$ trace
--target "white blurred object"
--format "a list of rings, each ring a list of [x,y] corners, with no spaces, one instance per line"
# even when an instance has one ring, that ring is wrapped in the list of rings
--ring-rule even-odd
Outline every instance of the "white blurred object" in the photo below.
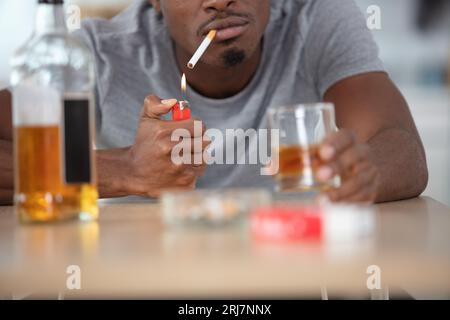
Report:
[[[374,233],[376,225],[375,210],[373,206],[363,206],[347,204],[327,204],[322,206],[323,214],[324,241],[329,244],[334,244],[337,242],[350,242],[369,237]]]
[[[34,20],[38,0],[0,0],[0,34],[1,38],[0,55],[0,89],[8,86],[9,82],[9,76],[10,70],[9,61],[15,50],[29,38],[34,27]],[[105,11],[108,16],[118,12],[132,2],[132,0],[66,0],[65,5],[75,4],[80,6],[82,10],[81,12],[82,16],[91,15]]]
[[[0,88],[8,87],[9,81],[10,68],[9,64],[10,58],[18,47],[24,43],[26,39],[30,36],[33,30],[34,26],[35,11],[37,2],[36,0],[2,0],[0,3],[0,35],[2,39],[0,49]]]
[[[269,191],[257,189],[221,189],[219,190],[197,190],[189,192],[166,192],[161,196],[162,211],[165,223],[169,225],[198,225],[219,226],[234,222],[246,216],[251,210],[261,206],[269,206],[272,202],[272,197]]]

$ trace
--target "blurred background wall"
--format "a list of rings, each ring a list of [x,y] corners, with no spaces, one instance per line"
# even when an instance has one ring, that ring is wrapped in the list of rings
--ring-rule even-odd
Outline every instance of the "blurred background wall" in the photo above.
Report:
[[[374,36],[380,47],[380,54],[391,76],[400,88],[408,101],[426,148],[430,173],[430,182],[425,194],[450,205],[450,36],[450,0],[355,0],[368,17],[367,8],[376,4],[381,10],[381,30],[373,30]],[[0,0],[0,87],[7,86],[9,74],[8,60],[14,49],[24,42],[33,29],[33,24],[36,0]],[[66,3],[78,4],[81,8],[82,17],[93,16],[111,17],[128,5],[132,0],[67,0]]]
[[[378,5],[381,10],[381,30],[373,30],[374,36],[380,48],[380,54],[390,75],[404,94],[409,104],[426,149],[430,175],[430,181],[425,194],[450,205],[450,0],[356,0],[365,14],[369,5]]]
[[[25,42],[27,38],[31,33],[34,27],[34,17],[37,0],[0,0],[0,64],[0,89],[8,84],[9,70],[9,60],[15,49]],[[66,5],[75,4],[81,8],[81,14],[83,18],[92,16],[110,18],[128,6],[133,0],[65,0]]]

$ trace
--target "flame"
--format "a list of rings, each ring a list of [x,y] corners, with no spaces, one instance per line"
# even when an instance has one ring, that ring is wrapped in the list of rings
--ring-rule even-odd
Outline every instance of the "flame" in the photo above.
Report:
[[[187,85],[186,76],[184,73],[181,80],[181,89],[183,93],[186,93],[187,89]]]

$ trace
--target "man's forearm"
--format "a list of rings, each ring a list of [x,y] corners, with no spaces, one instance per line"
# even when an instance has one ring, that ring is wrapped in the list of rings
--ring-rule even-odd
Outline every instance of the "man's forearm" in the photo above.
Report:
[[[126,155],[129,149],[125,148],[120,149],[98,150],[96,151],[97,165],[97,180],[99,192],[101,198],[109,198],[127,196],[132,194],[127,186],[129,185],[128,181],[130,178],[127,169],[129,165]]]
[[[97,173],[98,185],[100,196],[104,198],[113,197],[125,196],[130,194],[126,187],[126,183],[127,175],[126,171],[127,165],[125,157],[126,149],[113,149],[109,150],[100,150],[96,152],[97,158]],[[14,183],[13,172],[13,147],[11,141],[0,140],[0,205],[8,205],[12,204],[13,198]]]
[[[13,180],[13,151],[12,141],[0,140],[0,205],[8,205],[12,203],[13,197],[13,189],[14,185]]]
[[[406,130],[393,128],[381,131],[367,142],[371,148],[377,167],[378,165],[380,176],[380,184],[378,190],[377,202],[384,202],[405,199],[415,197],[421,194],[426,188],[428,181],[428,173],[425,152],[418,136]]]

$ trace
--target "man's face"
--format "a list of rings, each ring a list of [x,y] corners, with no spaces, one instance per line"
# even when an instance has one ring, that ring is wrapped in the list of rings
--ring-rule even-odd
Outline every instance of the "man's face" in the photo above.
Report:
[[[201,62],[215,66],[234,66],[241,63],[254,54],[258,48],[267,25],[270,13],[270,0],[151,0],[152,4],[162,13],[170,33],[178,48],[182,50],[188,55],[192,55],[210,30],[214,29],[218,31],[214,42],[203,57]]]

